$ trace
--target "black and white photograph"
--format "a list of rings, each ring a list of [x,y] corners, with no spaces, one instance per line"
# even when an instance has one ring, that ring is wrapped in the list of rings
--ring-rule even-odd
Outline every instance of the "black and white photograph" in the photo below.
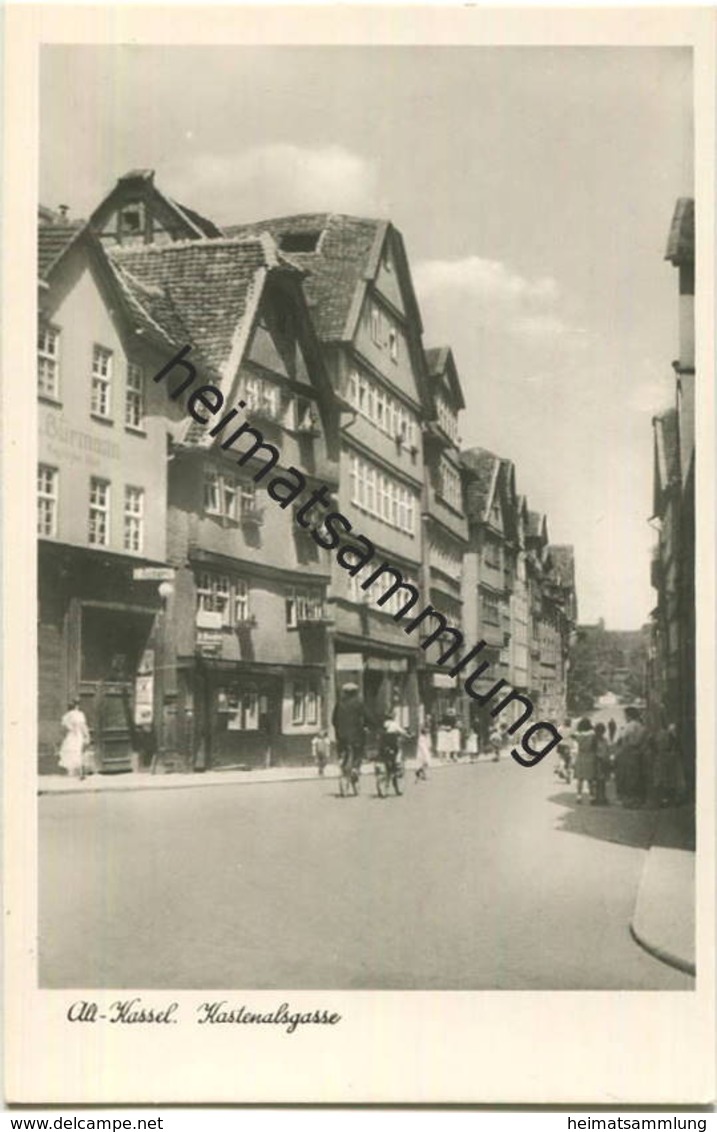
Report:
[[[700,812],[699,764],[696,719],[696,493],[701,385],[714,383],[695,351],[702,219],[696,189],[694,50],[684,43],[520,44],[175,42],[53,42],[38,45],[36,440],[36,653],[34,774],[37,812],[36,988],[59,993],[69,1023],[174,1023],[181,1009],[172,992],[200,992],[191,1023],[199,1030],[328,1035],[344,1024],[334,992],[672,992],[676,1003],[712,974],[713,956],[696,949],[696,813]]]

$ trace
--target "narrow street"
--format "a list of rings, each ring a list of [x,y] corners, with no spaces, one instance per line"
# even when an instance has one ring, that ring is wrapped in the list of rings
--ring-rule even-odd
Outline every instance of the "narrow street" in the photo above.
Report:
[[[426,785],[409,780],[405,797],[377,800],[369,777],[358,799],[339,799],[333,778],[291,783],[41,797],[40,983],[45,987],[485,989],[690,989],[694,981],[645,954],[631,939],[628,928],[652,819],[651,813],[581,808],[546,765],[528,771],[505,757],[501,762],[439,767]]]

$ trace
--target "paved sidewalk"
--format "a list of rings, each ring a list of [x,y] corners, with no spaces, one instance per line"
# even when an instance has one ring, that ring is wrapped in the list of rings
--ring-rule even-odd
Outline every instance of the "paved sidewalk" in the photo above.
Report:
[[[647,853],[631,924],[631,932],[638,943],[657,958],[691,975],[695,976],[695,857],[694,810],[689,805],[658,812],[651,847]]]
[[[148,771],[111,774],[93,774],[82,780],[64,774],[42,775],[38,777],[38,794],[96,793],[100,792],[190,788],[237,784],[248,785],[261,783],[315,780],[320,778],[315,766],[281,766],[269,768],[254,768],[247,770],[230,769],[201,772],[168,772],[161,770],[154,774]],[[336,764],[329,764],[325,771],[325,779],[338,778],[340,770]],[[374,761],[366,761],[362,767],[362,775],[374,775]],[[453,762],[434,762],[431,769],[461,764]],[[406,759],[405,764],[407,771],[414,771],[416,759]]]

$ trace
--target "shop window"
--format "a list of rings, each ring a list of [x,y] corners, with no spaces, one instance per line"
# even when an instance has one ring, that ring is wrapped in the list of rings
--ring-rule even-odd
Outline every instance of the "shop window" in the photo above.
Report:
[[[144,421],[144,372],[142,367],[134,363],[130,362],[127,367],[127,379],[125,401],[125,425],[130,428],[142,430]]]
[[[112,372],[113,356],[111,351],[101,346],[95,345],[93,349],[92,364],[91,401],[91,411],[93,415],[107,419],[111,419]]]
[[[291,722],[293,726],[315,726],[319,724],[321,698],[315,681],[294,681],[292,688],[292,705]]]
[[[58,492],[59,474],[58,469],[39,463],[37,481],[37,535],[45,537],[54,537],[57,533]]]
[[[144,489],[127,485],[125,489],[124,528],[124,549],[134,553],[140,553],[143,548],[144,496]]]
[[[89,529],[88,538],[90,545],[103,546],[109,546],[110,516],[110,482],[96,477],[92,477],[90,483]]]
[[[241,689],[235,685],[217,689],[217,713],[226,719],[227,730],[257,731],[259,726],[259,698],[255,689]]]
[[[56,401],[59,397],[59,354],[60,332],[57,328],[45,323],[41,323],[38,329],[38,352],[37,356],[38,376],[38,394]]]

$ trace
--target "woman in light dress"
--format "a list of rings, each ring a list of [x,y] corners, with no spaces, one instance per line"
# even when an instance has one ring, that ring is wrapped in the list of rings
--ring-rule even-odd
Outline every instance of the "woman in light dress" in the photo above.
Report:
[[[64,733],[59,755],[60,765],[72,776],[84,777],[83,756],[83,748],[91,742],[86,718],[79,705],[79,700],[73,700],[68,706],[68,710],[62,718],[61,723]]]

